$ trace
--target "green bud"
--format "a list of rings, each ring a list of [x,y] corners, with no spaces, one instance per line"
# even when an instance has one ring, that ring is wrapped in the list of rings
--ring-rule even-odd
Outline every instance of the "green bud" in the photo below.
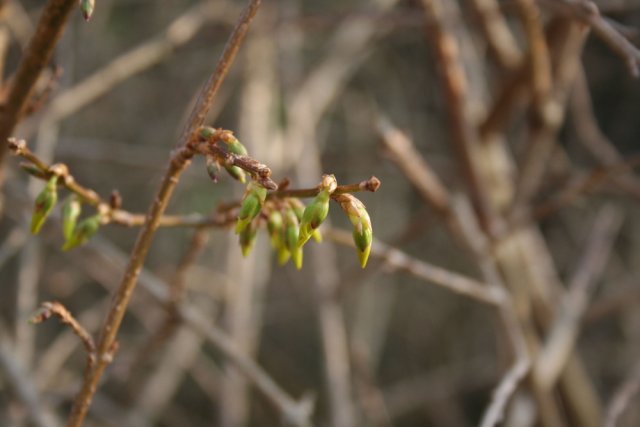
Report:
[[[232,166],[225,165],[225,169],[231,177],[242,183],[246,183],[246,176],[244,170],[237,166],[231,165]]]
[[[267,228],[270,236],[271,244],[274,249],[278,249],[282,245],[281,238],[283,226],[283,220],[282,215],[279,211],[275,210],[269,214],[267,224]]]
[[[302,247],[298,245],[299,233],[299,224],[298,219],[293,209],[290,208],[285,211],[284,223],[285,229],[285,245],[297,269],[301,269],[303,256]]]
[[[86,21],[89,21],[94,11],[95,7],[95,0],[80,0],[80,7],[83,17]]]
[[[220,169],[220,167],[218,163],[213,156],[207,156],[206,159],[206,169],[209,176],[215,184],[216,183],[218,182],[218,173]]]
[[[101,217],[99,213],[90,217],[86,218],[77,225],[70,239],[67,239],[61,250],[67,251],[81,245],[85,244],[98,230],[100,226]]]
[[[267,192],[266,188],[263,187],[254,181],[251,181],[247,186],[238,215],[238,221],[236,227],[236,233],[241,233],[247,226],[260,212],[266,198]]]
[[[73,235],[76,226],[77,220],[81,212],[81,203],[75,195],[69,195],[65,200],[62,206],[63,230],[63,234],[66,241],[70,240]]]
[[[198,134],[200,138],[207,140],[214,136],[215,135],[217,131],[213,128],[208,126],[203,126],[198,130]]]
[[[320,229],[316,229],[312,232],[311,236],[317,243],[321,243],[323,240],[322,233],[321,235]]]
[[[224,139],[223,140],[227,146],[228,152],[238,155],[246,156],[248,153],[246,149],[242,143],[233,136]]]
[[[353,226],[353,237],[362,269],[365,267],[370,253],[373,233],[370,218],[364,204],[359,200],[350,194],[334,196],[348,217]]]
[[[258,226],[256,221],[251,221],[239,234],[239,241],[241,248],[243,257],[246,257],[251,250],[256,239]]]
[[[301,246],[307,242],[314,232],[328,216],[330,195],[328,188],[320,191],[310,204],[305,208],[300,226],[300,231],[298,245]]]
[[[58,177],[53,175],[48,181],[44,189],[40,192],[35,201],[34,209],[31,222],[31,232],[36,235],[40,230],[57,201],[57,183]]]

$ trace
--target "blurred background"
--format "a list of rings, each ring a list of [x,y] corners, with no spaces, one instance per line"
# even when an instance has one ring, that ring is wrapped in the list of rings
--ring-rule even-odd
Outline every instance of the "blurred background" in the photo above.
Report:
[[[495,6],[518,48],[511,63],[495,55],[484,28],[483,0],[442,1],[437,23],[421,1],[265,1],[206,121],[210,125],[232,130],[252,156],[271,167],[276,181],[289,177],[293,188],[314,187],[323,173],[334,173],[340,184],[357,183],[374,175],[383,183],[377,193],[358,193],[372,220],[375,240],[400,250],[400,255],[380,245],[364,271],[348,243],[351,225],[336,203],[332,205],[324,243],[305,246],[304,267],[278,266],[266,233],[261,232],[251,254],[245,258],[231,229],[161,228],[156,235],[141,282],[166,287],[181,281],[186,287],[184,300],[251,357],[293,399],[312,406],[311,421],[319,426],[471,426],[479,424],[495,389],[514,361],[509,337],[494,306],[434,285],[423,269],[432,266],[488,283],[477,256],[452,234],[445,215],[428,203],[402,155],[423,157],[454,205],[469,206],[469,183],[461,169],[450,114],[450,95],[440,73],[447,70],[436,50],[439,22],[456,41],[466,81],[464,109],[471,123],[481,123],[502,90],[526,60],[528,41],[517,1],[498,1]],[[41,106],[15,131],[47,163],[65,162],[76,180],[106,198],[117,188],[127,211],[146,213],[198,90],[210,73],[245,2],[226,0],[98,0],[94,17],[86,24],[77,11],[71,16],[52,63],[38,84],[52,89]],[[639,274],[640,258],[640,179],[623,162],[638,158],[640,86],[624,62],[597,34],[589,34],[577,54],[577,66],[559,103],[566,114],[548,138],[553,142],[538,189],[527,202],[530,213],[556,199],[562,202],[543,215],[527,220],[546,247],[525,247],[550,262],[558,284],[547,319],[558,319],[601,215],[615,217],[601,272],[595,274],[575,327],[575,351],[604,418],[620,386],[633,377],[640,360]],[[50,220],[37,237],[27,232],[33,200],[44,184],[23,172],[14,157],[7,159],[0,229],[0,308],[2,351],[0,370],[0,426],[63,425],[82,378],[86,357],[80,341],[55,319],[34,327],[26,322],[42,301],[60,300],[92,334],[99,330],[138,229],[107,224],[86,246],[64,253],[59,224]],[[139,285],[119,335],[119,350],[96,394],[86,426],[261,426],[286,424],[282,412],[214,346],[190,327],[168,320],[167,310]],[[183,176],[166,213],[210,215],[220,204],[239,200],[245,187],[224,174],[215,185],[207,175],[203,159],[196,158]],[[36,0],[4,1],[2,39],[6,38],[5,80],[14,72],[45,1]],[[513,104],[499,135],[513,161],[507,175],[515,182],[531,151],[527,141],[536,122],[526,101]],[[596,4],[630,42],[639,42],[640,1],[600,0]],[[506,426],[543,425],[529,379],[524,379],[506,407]],[[640,413],[632,399],[616,425],[639,425]],[[566,13],[539,2],[543,26]],[[546,390],[563,414],[571,412],[562,391]],[[503,184],[485,179],[484,192],[499,199]],[[584,425],[574,413],[555,425]],[[196,258],[182,262],[196,242]],[[550,334],[538,327],[542,347]],[[510,280],[493,248],[505,282]],[[45,421],[32,418],[35,410],[45,413]],[[529,350],[534,367],[537,352]]]

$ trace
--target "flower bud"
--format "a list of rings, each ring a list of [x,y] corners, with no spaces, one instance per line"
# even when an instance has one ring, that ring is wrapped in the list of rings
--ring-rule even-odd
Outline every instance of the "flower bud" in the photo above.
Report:
[[[92,15],[95,8],[95,0],[80,0],[80,7],[83,18],[87,21],[89,21]]]
[[[329,209],[330,194],[328,189],[322,189],[309,205],[305,208],[301,222],[298,244],[300,246],[304,245],[327,217]]]
[[[238,221],[236,227],[236,233],[241,233],[247,226],[260,212],[266,198],[267,190],[254,181],[251,181],[247,186],[238,215]]]
[[[278,249],[281,245],[281,238],[283,226],[283,220],[282,215],[278,210],[274,210],[268,215],[267,228],[270,236],[271,244],[274,249]]]
[[[229,152],[238,155],[246,156],[248,153],[246,149],[243,144],[241,144],[239,140],[232,135],[230,133],[227,137],[222,139],[226,145]]]
[[[31,232],[36,235],[40,230],[57,201],[57,183],[58,177],[53,175],[48,181],[44,189],[40,192],[35,201],[34,209],[31,222]]]
[[[370,253],[372,241],[372,228],[370,218],[363,203],[359,200],[350,194],[336,195],[335,200],[340,204],[343,210],[347,215],[353,226],[353,237],[361,266],[365,267]]]
[[[76,226],[77,220],[81,212],[81,203],[75,195],[71,195],[66,198],[62,207],[63,229],[63,234],[66,241],[70,240],[74,232]]]
[[[224,165],[225,169],[231,177],[242,183],[246,183],[246,176],[244,170],[237,166],[233,165]]]
[[[302,247],[298,245],[299,233],[299,224],[298,219],[293,209],[291,207],[285,211],[284,223],[285,229],[285,244],[297,269],[301,269],[303,257]]]
[[[209,176],[214,183],[218,183],[218,173],[220,169],[220,167],[218,163],[213,156],[206,156],[206,169]]]
[[[251,221],[239,234],[239,241],[241,248],[242,254],[245,258],[249,254],[255,242],[257,234],[258,225],[257,221]]]
[[[86,218],[77,225],[70,239],[67,239],[61,250],[67,251],[81,245],[85,244],[98,230],[100,226],[101,217],[99,213],[90,217]]]

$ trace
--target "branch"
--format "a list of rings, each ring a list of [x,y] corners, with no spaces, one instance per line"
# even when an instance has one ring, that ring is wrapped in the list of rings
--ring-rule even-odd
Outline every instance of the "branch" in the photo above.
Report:
[[[534,367],[534,374],[538,382],[544,389],[551,390],[561,373],[572,351],[579,334],[581,320],[586,309],[593,289],[602,275],[608,259],[612,251],[614,241],[621,224],[622,219],[619,212],[610,207],[606,207],[598,214],[583,256],[569,283],[569,289],[561,305],[561,309],[557,310],[557,317],[549,331],[547,340],[539,355]]]
[[[261,0],[251,0],[241,15],[226,45],[216,68],[203,88],[181,136],[177,146],[172,154],[168,168],[147,215],[147,219],[137,238],[121,282],[114,298],[100,335],[95,366],[85,376],[83,385],[76,397],[67,427],[81,427],[101,376],[112,358],[117,333],[136,284],[154,235],[159,226],[161,217],[166,208],[182,172],[187,166],[195,152],[190,148],[222,82],[226,76],[261,2]]]
[[[489,286],[476,280],[457,273],[452,272],[417,259],[399,250],[378,241],[374,240],[371,251],[373,257],[379,258],[388,266],[394,269],[407,272],[413,276],[446,289],[452,292],[466,296],[483,303],[496,306],[501,305],[505,299],[505,294],[501,289]],[[326,236],[331,240],[342,245],[353,247],[352,235],[345,231],[331,229],[326,231]]]
[[[590,26],[595,33],[619,56],[625,61],[630,73],[635,77],[640,76],[640,50],[636,47],[622,34],[618,30],[611,22],[602,16],[596,4],[591,1],[585,0],[537,0],[547,6],[568,17],[579,20],[584,23]]]
[[[627,408],[632,399],[637,395],[640,390],[640,364],[636,365],[636,366],[631,374],[615,392],[607,408],[604,427],[616,427],[618,420]]]
[[[80,338],[86,350],[88,358],[88,366],[92,366],[95,361],[95,353],[96,347],[92,336],[73,316],[61,303],[53,301],[55,302],[42,302],[40,310],[28,321],[33,324],[39,324],[54,316],[58,318],[62,324],[70,327],[74,334]]]
[[[69,14],[77,6],[77,0],[49,0],[46,5],[33,36],[28,46],[12,81],[12,86],[6,101],[0,114],[0,171],[7,148],[6,141],[12,134],[17,124],[22,117],[35,84],[42,71],[50,61],[54,48],[62,33]]]
[[[509,400],[515,392],[518,385],[529,371],[530,367],[530,362],[526,359],[519,359],[514,365],[504,376],[495,390],[492,399],[483,416],[480,427],[493,427],[497,425],[502,421],[507,404]]]

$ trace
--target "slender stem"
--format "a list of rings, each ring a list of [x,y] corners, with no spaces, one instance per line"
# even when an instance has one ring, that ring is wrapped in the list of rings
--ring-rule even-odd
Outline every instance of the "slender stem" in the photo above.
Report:
[[[262,0],[251,0],[242,13],[228,41],[213,73],[203,88],[179,140],[178,144],[171,157],[167,171],[147,215],[147,220],[139,234],[118,289],[115,294],[106,320],[100,334],[95,365],[85,376],[82,387],[76,397],[67,427],[81,427],[101,376],[112,358],[116,347],[116,336],[130,299],[136,284],[154,235],[160,223],[161,216],[165,210],[182,171],[187,167],[194,152],[191,146],[197,131],[203,123],[206,115],[222,82],[226,76]]]
[[[22,117],[36,82],[41,73],[50,61],[54,48],[62,33],[69,14],[77,4],[77,0],[49,0],[44,9],[35,32],[27,47],[24,56],[12,81],[11,89],[0,115],[0,171],[7,148],[6,142],[13,132],[16,125]]]

